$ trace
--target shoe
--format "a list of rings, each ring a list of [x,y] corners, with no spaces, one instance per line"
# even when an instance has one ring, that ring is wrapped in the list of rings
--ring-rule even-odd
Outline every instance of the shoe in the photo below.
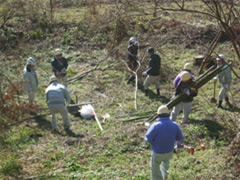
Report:
[[[145,90],[145,96],[148,96],[148,90]]]
[[[160,96],[160,89],[157,89],[157,95]]]
[[[229,98],[227,97],[226,96],[225,100],[227,104],[229,107],[230,108],[232,108],[232,106],[229,101]]]
[[[133,75],[131,76],[130,77],[128,80],[127,84],[131,84],[129,83],[134,82],[135,78],[135,76]]]
[[[217,106],[217,108],[223,108],[222,105],[222,100],[219,100],[219,102]]]

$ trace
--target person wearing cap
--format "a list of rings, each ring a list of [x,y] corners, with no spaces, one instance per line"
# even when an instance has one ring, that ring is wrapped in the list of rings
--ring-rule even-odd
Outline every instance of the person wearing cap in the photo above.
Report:
[[[174,80],[173,84],[173,88],[174,86],[176,88],[178,85],[181,79],[181,74],[186,71],[190,73],[192,75],[191,78],[193,81],[194,79],[192,71],[192,65],[190,63],[186,63],[184,66],[183,70],[178,74]]]
[[[127,49],[128,51],[128,64],[129,68],[133,71],[135,71],[138,65],[137,61],[137,57],[139,46],[138,48],[138,43],[135,37],[131,37],[129,40],[129,44]],[[132,73],[128,80],[128,84],[135,79],[135,75],[133,74]]]
[[[177,87],[176,86],[175,97],[184,93],[188,96],[175,106],[174,106],[172,111],[171,113],[171,117],[170,117],[172,121],[176,121],[176,118],[182,109],[183,111],[183,115],[181,123],[187,123],[188,121],[189,115],[191,111],[192,102],[194,97],[197,96],[198,93],[196,89],[195,88],[191,88],[191,83],[192,85],[193,81],[191,74],[188,72],[186,71],[181,74],[181,79]]]
[[[71,99],[70,94],[67,88],[63,85],[57,82],[57,78],[55,76],[51,76],[49,80],[49,85],[46,90],[46,102],[51,113],[52,117],[52,122],[53,132],[58,132],[58,128],[56,116],[57,113],[60,113],[62,117],[64,123],[64,127],[66,131],[69,131],[70,129],[70,122],[68,116],[68,112],[66,107],[65,104],[69,104]]]
[[[170,160],[172,156],[174,149],[176,143],[178,148],[183,148],[184,144],[184,137],[182,132],[178,124],[170,120],[169,115],[170,111],[166,105],[163,105],[158,108],[157,115],[158,117],[157,122],[153,123],[149,129],[148,130],[145,136],[145,141],[149,142],[151,145],[152,152],[151,157],[151,175],[153,180],[166,180],[168,176],[169,172],[169,168]]]
[[[155,48],[151,47],[147,49],[147,51],[150,57],[148,69],[141,74],[144,76],[146,76],[146,78],[143,85],[144,85],[145,94],[147,97],[148,93],[148,89],[151,84],[155,84],[157,92],[157,95],[160,95],[160,83],[159,79],[161,64],[161,60],[160,56],[154,53],[154,49]]]
[[[27,92],[28,96],[28,101],[32,103],[34,102],[34,95],[37,91],[38,87],[38,80],[37,75],[35,71],[36,66],[36,62],[34,58],[33,57],[29,57],[27,60],[27,63],[24,69],[23,76],[23,86],[25,91]]]
[[[229,92],[232,80],[232,75],[230,66],[223,71],[216,77],[214,79],[216,82],[218,78],[221,85],[221,87],[218,98],[219,100],[217,107],[220,108],[222,108],[222,102],[224,98],[226,102],[229,107],[231,108],[232,106],[229,101],[228,92]],[[226,57],[222,54],[221,54],[216,58],[218,67],[223,65],[224,66],[228,66],[225,63]]]
[[[66,87],[67,87],[67,75],[66,71],[68,67],[68,61],[63,57],[63,53],[61,49],[56,49],[55,52],[54,58],[51,63],[52,67],[52,70],[57,79],[58,82],[62,84]]]

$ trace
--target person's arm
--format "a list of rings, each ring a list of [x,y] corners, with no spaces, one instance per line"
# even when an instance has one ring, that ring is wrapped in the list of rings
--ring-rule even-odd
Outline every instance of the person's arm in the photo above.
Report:
[[[149,62],[149,67],[145,72],[148,74],[150,74],[153,68],[154,64],[154,59],[151,59]]]
[[[176,124],[177,128],[177,138],[176,136],[177,146],[179,148],[183,148],[184,146],[184,137],[182,132],[179,126],[177,125]]]
[[[150,142],[148,143],[153,144],[154,142],[155,132],[154,128],[155,129],[154,127],[156,126],[152,125],[148,130],[145,136],[145,141]]]
[[[71,102],[71,98],[70,93],[66,87],[64,90],[64,97],[66,101],[67,105],[68,104]]]

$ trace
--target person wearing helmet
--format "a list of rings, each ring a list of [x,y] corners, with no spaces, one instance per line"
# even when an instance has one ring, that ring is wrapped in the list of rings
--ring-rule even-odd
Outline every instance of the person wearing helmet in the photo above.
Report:
[[[232,106],[229,101],[228,92],[229,92],[232,80],[232,76],[231,69],[229,66],[228,68],[221,72],[218,76],[213,79],[215,80],[216,82],[218,78],[221,85],[221,89],[218,96],[219,100],[217,107],[220,108],[222,108],[222,102],[224,98],[226,102],[229,107],[231,108]],[[223,65],[224,66],[228,66],[225,63],[226,57],[222,54],[221,54],[216,58],[218,67]]]
[[[178,85],[181,79],[181,74],[186,71],[190,73],[192,75],[191,78],[193,81],[194,79],[194,78],[192,74],[193,74],[192,71],[192,65],[190,63],[186,63],[184,66],[183,70],[178,74],[174,80],[173,84],[173,88],[174,86],[176,88]]]
[[[144,72],[142,74],[143,76],[147,76],[145,80],[143,85],[144,85],[145,94],[147,97],[148,93],[148,89],[151,84],[155,84],[157,92],[157,95],[160,95],[160,84],[159,79],[161,64],[161,60],[160,56],[154,53],[154,49],[155,48],[151,47],[147,49],[147,51],[150,57],[149,64],[149,65],[148,69]]]
[[[171,119],[172,121],[176,121],[176,118],[177,116],[183,108],[183,115],[181,123],[183,124],[188,122],[189,115],[191,111],[192,102],[194,97],[197,96],[198,93],[196,89],[195,88],[191,88],[191,83],[192,85],[193,81],[191,74],[188,72],[186,71],[181,74],[181,79],[177,87],[176,86],[175,97],[184,93],[188,96],[175,106],[174,106],[172,111],[171,114]]]
[[[29,57],[27,60],[27,63],[24,69],[23,76],[23,86],[25,91],[27,92],[28,96],[28,101],[32,103],[34,102],[34,95],[37,91],[38,87],[38,80],[37,75],[35,71],[36,66],[36,62],[34,58],[33,57]]]
[[[62,84],[66,87],[67,87],[67,75],[66,71],[68,67],[68,61],[63,57],[63,53],[61,49],[56,49],[55,52],[54,58],[51,63],[52,67],[52,70],[57,79],[58,82]]]
[[[170,111],[166,105],[163,105],[158,108],[157,112],[157,116],[158,116],[157,122],[153,123],[149,129],[148,130],[145,136],[145,141],[149,142],[151,145],[152,152],[151,159],[151,175],[153,180],[159,180],[163,179],[166,180],[168,176],[169,173],[168,173],[170,161],[171,158],[173,153],[175,144],[177,143],[177,147],[179,148],[183,148],[184,144],[184,137],[182,132],[181,129],[176,122],[171,121],[169,117]]]
[[[57,123],[56,114],[59,113],[61,114],[64,124],[64,127],[67,132],[70,131],[70,122],[68,117],[68,113],[67,109],[65,105],[66,103],[69,104],[71,99],[70,94],[67,88],[63,85],[58,83],[57,80],[56,76],[51,76],[49,79],[49,85],[46,89],[46,102],[51,113],[52,117],[52,122],[53,132],[58,132],[58,128]]]
[[[137,40],[133,37],[132,36],[129,40],[129,44],[127,50],[128,48],[128,64],[129,68],[133,71],[135,71],[138,65],[137,60],[138,49],[139,49]],[[134,74],[130,74],[132,75],[130,76],[127,83],[129,84],[131,82],[135,79],[135,75]]]

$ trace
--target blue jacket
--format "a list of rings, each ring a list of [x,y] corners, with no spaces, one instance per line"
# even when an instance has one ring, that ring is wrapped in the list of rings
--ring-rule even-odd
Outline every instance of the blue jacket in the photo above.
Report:
[[[181,147],[181,145],[179,145],[184,143],[184,137],[180,128],[175,122],[171,121],[169,117],[160,117],[157,121],[156,123],[152,124],[150,128],[148,130],[145,136],[145,140],[151,144],[151,146],[152,150],[156,153],[166,153],[170,152],[174,150],[174,146],[177,141],[178,143],[178,147]]]
[[[64,72],[67,70],[68,66],[68,62],[63,56],[62,59],[58,60],[56,56],[54,56],[54,61],[53,59],[51,63],[52,67],[52,70],[56,76],[56,72],[62,72],[62,75],[65,76],[66,74],[66,72]],[[65,71],[64,70],[65,68]]]
[[[159,74],[159,73],[161,66],[161,59],[159,55],[155,54],[154,54],[152,55],[151,56],[149,62],[149,66],[147,71],[146,71],[148,75],[154,76],[158,76]]]
[[[46,91],[46,101],[48,105],[53,104],[65,104],[65,99],[67,103],[70,103],[71,99],[69,91],[65,87],[65,86],[56,82],[51,83],[47,88]]]

